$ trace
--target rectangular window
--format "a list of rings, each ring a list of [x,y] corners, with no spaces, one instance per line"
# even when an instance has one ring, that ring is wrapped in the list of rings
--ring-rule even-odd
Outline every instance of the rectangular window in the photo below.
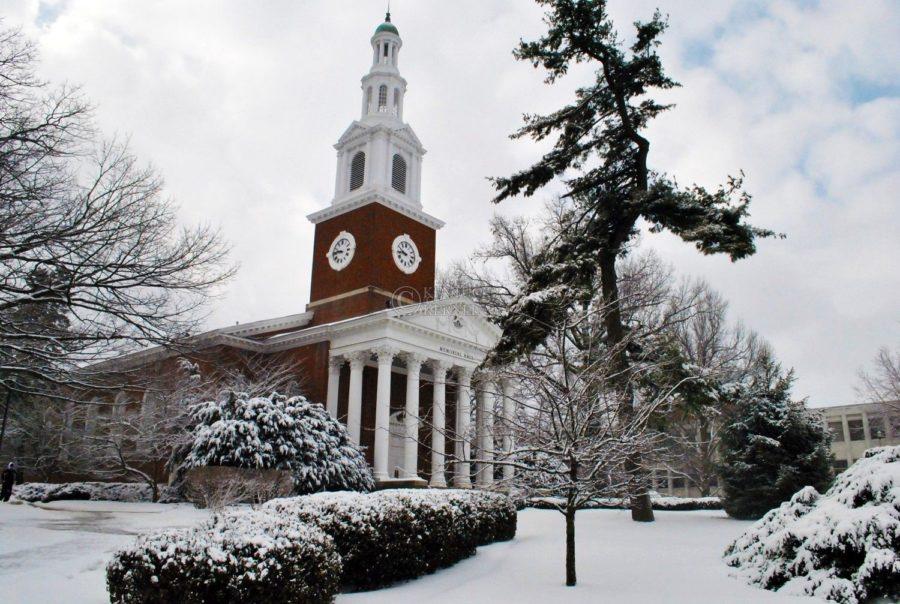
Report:
[[[718,477],[714,475],[709,480],[709,486],[715,488],[719,487],[718,481]]]
[[[685,486],[685,479],[682,477],[673,477],[672,482],[672,489],[683,489]]]
[[[880,416],[876,416],[874,417],[869,417],[869,430],[871,439],[881,439],[886,438],[885,424],[884,417]]]
[[[848,460],[833,460],[832,466],[835,471],[842,472],[848,468]]]
[[[828,428],[832,434],[832,438],[833,442],[844,442],[844,438],[843,425],[839,420],[835,422],[828,422]]]
[[[862,419],[855,419],[847,421],[848,427],[849,437],[851,441],[861,441],[865,440],[865,434]]]
[[[668,477],[664,475],[660,476],[657,476],[656,481],[656,490],[668,490],[669,486],[668,481]]]
[[[892,432],[893,437],[900,439],[900,415],[893,415],[890,417],[890,421]]]

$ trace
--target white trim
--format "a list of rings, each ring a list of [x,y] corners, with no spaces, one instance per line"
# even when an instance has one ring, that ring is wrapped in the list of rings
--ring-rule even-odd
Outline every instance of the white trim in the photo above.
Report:
[[[307,219],[314,224],[320,223],[372,203],[377,203],[394,210],[433,229],[437,230],[443,227],[445,223],[439,219],[423,211],[410,206],[410,204],[394,199],[390,196],[370,190],[364,190],[357,196],[350,197],[338,204],[329,206],[311,214],[307,215]]]

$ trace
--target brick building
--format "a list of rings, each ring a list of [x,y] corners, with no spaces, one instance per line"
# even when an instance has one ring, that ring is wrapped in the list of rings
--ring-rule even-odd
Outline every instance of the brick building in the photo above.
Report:
[[[494,454],[493,413],[512,409],[504,385],[474,372],[499,337],[499,330],[485,318],[483,311],[467,298],[433,301],[437,232],[444,223],[426,212],[421,201],[422,162],[425,150],[411,127],[403,121],[406,84],[397,67],[402,41],[389,15],[371,37],[372,67],[362,79],[361,114],[338,139],[335,196],[327,206],[308,217],[315,225],[311,270],[310,301],[299,314],[213,330],[193,338],[193,347],[227,356],[229,351],[246,351],[290,359],[302,369],[306,395],[325,404],[330,413],[346,424],[352,438],[363,446],[379,483],[427,481],[431,486],[471,486],[472,479],[489,485],[494,471],[470,466],[473,449],[484,459]],[[143,351],[120,360],[133,364],[161,363],[169,353],[158,349]],[[464,461],[446,463],[450,454]],[[476,410],[474,427],[470,419],[473,405]]]

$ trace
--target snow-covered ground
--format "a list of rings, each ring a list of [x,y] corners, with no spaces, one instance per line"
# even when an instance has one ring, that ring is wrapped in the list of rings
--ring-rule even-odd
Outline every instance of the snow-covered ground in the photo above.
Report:
[[[720,511],[682,512],[657,512],[657,522],[650,524],[631,523],[627,510],[596,510],[580,512],[577,520],[578,568],[579,586],[570,589],[563,585],[564,534],[562,516],[555,511],[529,510],[520,513],[517,539],[480,548],[476,556],[435,574],[385,590],[339,596],[338,601],[347,604],[374,602],[516,602],[520,603],[591,602],[663,602],[718,603],[777,602],[800,604],[817,600],[783,596],[750,587],[728,576],[729,569],[721,561],[722,550],[750,524],[729,519]],[[205,518],[207,513],[186,505],[86,502],[58,502],[41,506],[0,504],[0,593],[3,601],[77,604],[106,602],[104,566],[114,550],[132,541],[134,534],[155,528],[189,526]]]

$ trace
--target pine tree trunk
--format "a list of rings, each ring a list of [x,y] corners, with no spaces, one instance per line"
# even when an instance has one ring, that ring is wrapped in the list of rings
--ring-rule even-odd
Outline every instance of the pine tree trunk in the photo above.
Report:
[[[576,586],[575,546],[575,516],[576,510],[569,507],[565,511],[566,527],[566,586]]]
[[[607,334],[607,345],[616,351],[614,358],[616,372],[623,377],[621,388],[626,401],[633,401],[633,393],[627,381],[628,358],[624,346],[621,345],[625,338],[625,330],[622,322],[617,278],[615,250],[606,249],[600,252],[601,281],[602,295],[605,309],[604,324]],[[654,518],[650,497],[645,488],[639,488],[629,493],[632,521],[653,522]],[[626,464],[626,471],[640,479],[641,465],[639,456],[635,454]],[[627,404],[622,406],[622,414],[626,419],[634,410]],[[636,480],[639,484],[643,481]]]

